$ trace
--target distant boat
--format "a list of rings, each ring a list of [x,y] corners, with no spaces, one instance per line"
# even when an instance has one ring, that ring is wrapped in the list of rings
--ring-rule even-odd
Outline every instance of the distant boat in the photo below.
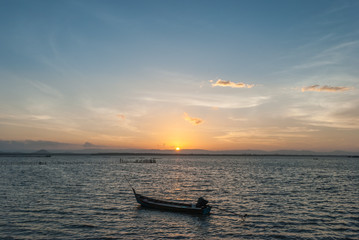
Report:
[[[201,197],[197,200],[199,201],[195,204],[188,204],[176,202],[161,200],[156,199],[143,196],[139,194],[138,195],[133,187],[132,189],[133,191],[137,201],[142,206],[144,207],[157,209],[162,210],[179,212],[183,212],[197,214],[202,214],[204,215],[209,214],[212,207],[206,204],[209,202]]]

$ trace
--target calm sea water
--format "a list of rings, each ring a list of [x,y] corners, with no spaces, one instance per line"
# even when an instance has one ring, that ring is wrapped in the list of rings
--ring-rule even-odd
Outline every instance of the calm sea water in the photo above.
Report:
[[[69,157],[54,156],[50,158],[38,158],[22,157],[0,158],[0,238],[17,239],[103,239],[107,238],[124,239],[359,239],[359,159],[331,157],[265,157],[173,156],[161,156],[156,163],[123,163],[124,160],[132,162],[142,157],[136,156],[81,156]],[[144,209],[138,206],[125,178],[129,180],[138,193],[159,198],[195,202],[198,197],[203,196],[213,205],[212,214],[208,216],[201,216]],[[235,214],[249,214],[244,222]]]

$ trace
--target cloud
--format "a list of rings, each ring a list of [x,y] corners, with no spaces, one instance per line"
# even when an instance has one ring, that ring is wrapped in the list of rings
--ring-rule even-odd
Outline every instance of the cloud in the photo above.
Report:
[[[121,114],[118,114],[117,117],[122,120],[126,118],[125,115]]]
[[[359,41],[357,40],[358,41],[354,41],[344,42],[332,47],[327,49],[322,52],[322,56],[323,55],[330,53],[330,54],[338,50],[345,49],[349,48],[350,50],[350,47],[357,47],[359,45]]]
[[[69,150],[79,148],[79,145],[67,143],[60,142],[46,141],[41,140],[37,141],[32,140],[18,141],[12,141],[0,140],[0,151],[33,151],[41,149],[52,150],[63,149],[67,149]]]
[[[269,96],[259,96],[231,94],[215,94],[205,93],[199,94],[190,92],[190,91],[178,93],[178,92],[153,92],[143,92],[141,97],[138,98],[144,102],[155,103],[178,104],[182,105],[191,106],[195,106],[213,108],[228,108],[249,108],[258,106],[263,104],[269,101],[273,97]]]
[[[309,62],[294,66],[293,69],[295,70],[299,69],[299,70],[312,68],[316,68],[329,65],[336,64],[337,62],[338,61],[330,60],[321,60],[313,61],[314,60],[310,61]]]
[[[350,87],[343,87],[341,86],[333,87],[325,85],[323,86],[317,85],[313,85],[311,86],[304,87],[300,90],[302,90],[302,92],[308,91],[325,92],[334,92],[347,91],[351,89]]]
[[[350,69],[357,66],[352,65],[356,62],[351,59],[355,59],[355,53],[357,52],[359,45],[359,41],[342,41],[336,44],[329,44],[329,42],[334,42],[337,37],[335,34],[327,34],[311,41],[297,48],[290,54],[286,53],[286,55],[282,57],[290,64],[293,62],[297,62],[296,64],[287,67],[281,71],[275,72],[280,74],[289,73],[293,76],[293,72],[303,72],[303,74],[311,74],[313,73],[308,71],[316,71],[324,68],[327,69],[332,65],[341,66]],[[335,70],[335,68],[332,68],[331,71]],[[332,71],[329,76],[333,75]],[[296,61],[300,58],[300,62]]]
[[[215,86],[223,87],[240,88],[251,88],[255,86],[252,84],[247,84],[239,82],[237,83],[220,79],[219,79],[214,83],[213,84],[213,80],[210,80],[211,84],[212,82],[212,87],[217,87]]]
[[[61,92],[54,88],[46,84],[39,81],[34,80],[30,80],[29,83],[35,88],[41,92],[50,96],[57,97],[57,98],[61,98],[62,96]]]
[[[185,111],[184,115],[185,115],[184,119],[189,122],[193,124],[194,125],[198,125],[203,123],[203,120],[199,118],[196,118],[190,117]]]
[[[49,120],[53,119],[51,116],[47,115],[31,115],[31,118],[29,119],[34,120]]]
[[[89,142],[85,142],[83,145],[83,147],[88,148],[98,147],[98,146],[93,144]]]

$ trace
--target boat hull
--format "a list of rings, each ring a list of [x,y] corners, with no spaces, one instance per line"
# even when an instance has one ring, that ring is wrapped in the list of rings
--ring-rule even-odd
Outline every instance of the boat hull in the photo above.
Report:
[[[206,215],[210,213],[211,208],[212,207],[207,205],[207,206],[200,208],[196,207],[195,205],[165,201],[146,197],[141,195],[134,192],[135,194],[136,199],[139,204],[144,207],[168,211],[181,212],[196,214],[201,214]]]

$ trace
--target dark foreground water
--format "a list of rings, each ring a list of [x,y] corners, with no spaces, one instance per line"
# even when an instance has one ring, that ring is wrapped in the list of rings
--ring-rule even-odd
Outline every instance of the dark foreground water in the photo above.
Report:
[[[157,159],[157,163],[124,163],[124,161],[132,162],[141,158],[132,156],[116,157],[93,156],[87,157],[66,157],[54,156],[50,158],[0,158],[0,238],[17,239],[101,239],[109,238],[120,239],[320,239],[359,239],[359,159],[352,158],[318,157],[237,157],[163,156]],[[144,209],[139,207],[126,181],[126,176],[139,193],[160,198],[194,202],[199,196],[203,196],[216,206],[208,217]],[[240,217],[230,212],[249,215],[243,223]]]

